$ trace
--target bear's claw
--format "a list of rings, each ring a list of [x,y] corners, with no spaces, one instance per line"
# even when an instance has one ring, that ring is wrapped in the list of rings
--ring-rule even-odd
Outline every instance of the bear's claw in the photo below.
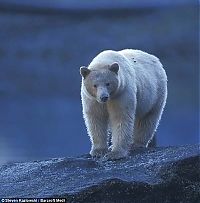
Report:
[[[121,151],[112,151],[108,152],[103,158],[103,161],[114,160],[116,160],[124,158],[127,156],[127,152]]]
[[[108,149],[106,148],[96,148],[98,149],[93,149],[90,151],[90,155],[94,158],[104,157],[103,156],[108,152]]]

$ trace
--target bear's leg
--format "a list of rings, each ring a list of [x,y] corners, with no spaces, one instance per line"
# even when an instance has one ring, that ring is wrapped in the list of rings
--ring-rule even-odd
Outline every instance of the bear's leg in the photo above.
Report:
[[[122,158],[127,156],[131,145],[133,140],[134,118],[134,107],[132,108],[125,108],[118,106],[113,105],[110,114],[109,112],[112,135],[112,142],[111,151],[106,154],[104,158],[104,160],[113,160]]]
[[[154,135],[159,123],[162,113],[162,108],[158,109],[153,109],[149,112],[142,118],[136,118],[135,123],[133,141],[133,147],[148,147],[148,145],[151,141],[153,139]]]
[[[85,123],[87,128],[88,134],[90,137],[90,138],[92,145],[90,153],[92,157],[100,157],[104,155],[108,152],[107,136],[108,120],[108,114],[105,109],[100,105],[96,104],[98,105],[90,106],[90,108],[87,112],[83,113],[85,114]]]

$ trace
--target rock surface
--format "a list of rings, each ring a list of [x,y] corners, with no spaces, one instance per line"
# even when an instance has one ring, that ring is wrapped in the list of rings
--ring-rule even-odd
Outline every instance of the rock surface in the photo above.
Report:
[[[200,173],[199,162],[200,158],[198,145],[188,146],[141,149],[131,151],[130,156],[123,160],[103,162],[99,160],[93,160],[89,155],[85,155],[75,158],[58,158],[42,161],[10,163],[0,166],[0,197],[4,198],[29,197],[35,198],[54,197],[62,197],[66,198],[66,202],[127,202],[136,203],[145,202],[174,203],[178,202],[187,203],[196,203],[200,201]]]

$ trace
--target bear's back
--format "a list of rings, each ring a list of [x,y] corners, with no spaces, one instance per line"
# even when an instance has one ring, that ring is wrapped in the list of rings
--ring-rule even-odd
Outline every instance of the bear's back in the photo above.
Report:
[[[156,63],[160,63],[159,59],[155,56],[147,53],[140,50],[129,49],[125,49],[118,52],[119,53],[121,54],[131,61],[131,63],[136,63],[138,62],[142,64],[149,63],[155,64]]]
[[[167,77],[162,65],[159,59],[155,56],[147,53],[140,50],[126,49],[125,49],[118,52],[129,60],[129,63],[132,64],[130,68],[134,70],[138,79],[141,78],[145,81],[144,78],[145,78],[148,80],[156,79],[154,80],[162,79],[167,80]]]

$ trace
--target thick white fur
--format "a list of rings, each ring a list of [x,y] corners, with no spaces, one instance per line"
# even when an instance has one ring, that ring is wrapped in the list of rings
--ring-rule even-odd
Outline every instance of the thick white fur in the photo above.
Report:
[[[119,52],[108,50],[102,52],[93,59],[88,68],[97,70],[102,68],[115,62],[119,63],[119,70],[118,74],[119,84],[117,91],[112,99],[105,104],[101,104],[96,101],[96,99],[89,95],[82,81],[81,95],[82,99],[83,113],[88,133],[91,139],[92,145],[90,154],[93,156],[106,155],[105,159],[116,159],[124,157],[128,154],[128,150],[131,145],[147,147],[149,142],[151,141],[158,126],[166,102],[167,94],[167,76],[158,58],[154,56],[139,50],[126,49]],[[109,127],[112,133],[112,147],[111,151],[108,151],[107,140],[107,134]]]

